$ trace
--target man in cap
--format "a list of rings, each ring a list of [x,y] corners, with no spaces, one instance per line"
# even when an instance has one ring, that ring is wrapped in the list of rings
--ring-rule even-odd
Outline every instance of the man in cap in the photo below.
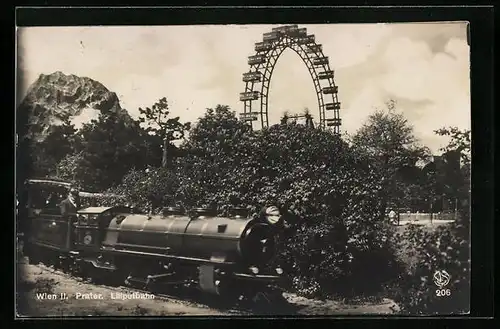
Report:
[[[61,213],[64,217],[76,214],[77,210],[80,208],[79,191],[75,188],[71,188],[69,192],[68,197],[60,203],[60,207]]]

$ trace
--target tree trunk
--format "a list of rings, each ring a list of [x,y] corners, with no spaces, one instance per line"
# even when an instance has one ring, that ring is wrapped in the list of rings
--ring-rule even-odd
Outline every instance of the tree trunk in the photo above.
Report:
[[[168,139],[164,139],[163,144],[162,164],[162,167],[165,168],[168,166],[168,147],[169,143]]]

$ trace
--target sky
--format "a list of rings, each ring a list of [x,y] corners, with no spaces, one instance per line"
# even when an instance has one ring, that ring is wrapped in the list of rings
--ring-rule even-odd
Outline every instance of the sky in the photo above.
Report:
[[[238,113],[243,111],[243,103],[239,101],[239,93],[244,91],[243,73],[249,71],[247,57],[255,53],[254,44],[262,40],[262,34],[270,31],[275,25],[201,25],[197,26],[161,26],[32,27],[18,28],[18,50],[17,64],[22,86],[18,91],[18,100],[25,96],[27,87],[41,75],[57,71],[95,79],[119,96],[121,105],[133,116],[137,116],[139,107],[150,106],[162,97],[168,98],[172,115],[180,116],[181,120],[194,122],[209,108],[221,104],[228,105]],[[470,110],[469,48],[466,35],[467,22],[449,22],[443,23],[354,24],[299,25],[316,36],[316,42],[323,45],[323,53],[329,57],[330,67],[335,70],[335,84],[339,86],[338,96],[341,103],[342,133],[353,134],[376,109],[384,109],[386,101],[395,100],[397,112],[402,112],[414,128],[416,136],[435,153],[448,141],[434,134],[433,130],[446,126],[456,126],[462,129],[471,129]],[[279,58],[271,79],[269,98],[270,124],[277,123],[285,110],[297,113],[308,107],[317,118],[318,107],[313,82],[304,63],[293,51],[288,49]]]

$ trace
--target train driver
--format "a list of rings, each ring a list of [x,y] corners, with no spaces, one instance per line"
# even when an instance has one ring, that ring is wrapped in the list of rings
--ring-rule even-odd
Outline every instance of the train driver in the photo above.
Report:
[[[60,207],[61,213],[64,217],[72,215],[75,215],[77,211],[80,207],[79,191],[77,189],[73,188],[69,191],[68,197],[60,203]]]

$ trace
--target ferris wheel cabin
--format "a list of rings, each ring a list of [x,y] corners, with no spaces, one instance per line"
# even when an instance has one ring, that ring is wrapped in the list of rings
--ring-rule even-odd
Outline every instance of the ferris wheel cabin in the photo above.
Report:
[[[338,89],[338,87],[336,86],[329,86],[331,87],[326,87],[322,88],[322,93],[325,94],[332,94],[337,93]]]
[[[334,71],[330,70],[322,72],[320,72],[318,74],[318,78],[321,79],[327,79],[334,78]]]
[[[244,113],[240,113],[240,120],[243,121],[257,121],[258,119],[258,117],[257,116],[261,113],[257,112],[246,112]]]
[[[298,30],[298,25],[285,25],[287,26],[275,27],[277,28],[272,28],[272,32],[284,33],[296,31]]]
[[[250,92],[246,92],[240,93],[240,101],[248,101],[257,100],[259,97],[259,92],[257,91],[252,91]]]
[[[280,37],[278,32],[268,32],[263,34],[263,40],[269,42],[275,41],[279,39],[279,37]]]
[[[286,25],[288,26],[283,26],[275,28],[272,29],[272,32],[276,32],[276,33],[290,36],[295,37],[303,37],[307,36],[307,32],[306,28],[298,28],[298,25]]]
[[[337,127],[341,126],[341,119],[339,118],[333,118],[331,119],[325,119],[327,127]]]
[[[325,110],[340,110],[340,103],[338,102],[334,102],[336,103],[326,103],[325,106]]]
[[[255,51],[258,52],[263,52],[271,50],[273,47],[271,43],[269,42],[260,42],[255,44]]]
[[[256,72],[251,72],[243,73],[243,81],[246,82],[261,82],[262,78],[262,73],[258,71],[254,71]]]
[[[307,45],[313,43],[315,43],[315,37],[314,35],[310,35],[305,37],[297,39],[297,43],[300,45]]]
[[[317,53],[322,51],[322,45],[318,44],[314,44],[312,45],[308,45],[308,47],[306,49],[306,53]]]
[[[320,66],[325,65],[329,63],[329,60],[327,56],[323,56],[325,57],[320,57],[313,59],[313,64],[316,66]]]
[[[251,65],[257,65],[262,64],[266,62],[266,57],[263,55],[253,55],[248,57],[248,64]]]

